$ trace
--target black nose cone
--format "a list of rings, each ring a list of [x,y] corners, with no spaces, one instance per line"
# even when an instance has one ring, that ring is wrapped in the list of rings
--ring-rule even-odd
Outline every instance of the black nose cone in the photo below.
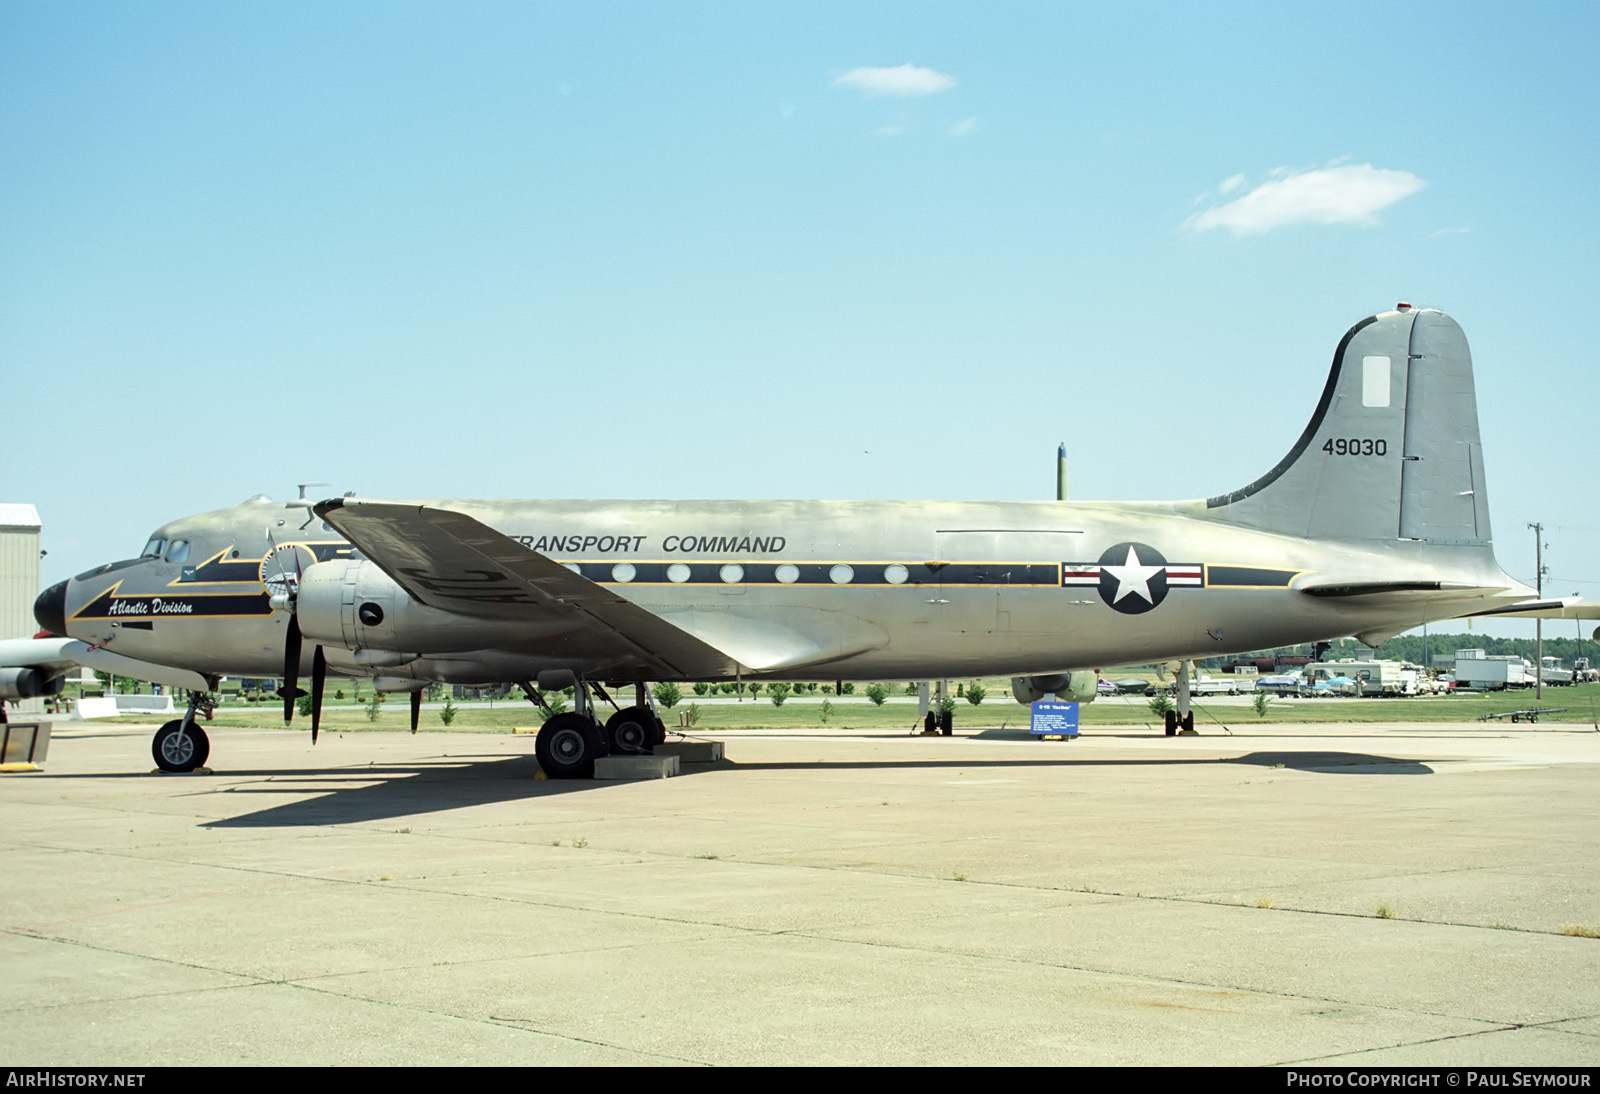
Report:
[[[34,616],[39,626],[44,630],[56,636],[67,637],[65,612],[68,581],[61,581],[45,590],[37,597],[34,606]]]

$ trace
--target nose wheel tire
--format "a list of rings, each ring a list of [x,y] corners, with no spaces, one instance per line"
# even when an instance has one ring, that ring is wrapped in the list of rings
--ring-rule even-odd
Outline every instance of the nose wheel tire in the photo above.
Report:
[[[545,722],[536,739],[535,752],[541,768],[549,778],[593,778],[595,760],[604,753],[605,747],[601,728],[584,716],[573,713],[557,714]]]
[[[192,724],[184,731],[181,719],[165,723],[155,735],[152,742],[152,752],[155,763],[163,771],[174,773],[186,773],[202,767],[209,754],[209,739],[199,726]]]

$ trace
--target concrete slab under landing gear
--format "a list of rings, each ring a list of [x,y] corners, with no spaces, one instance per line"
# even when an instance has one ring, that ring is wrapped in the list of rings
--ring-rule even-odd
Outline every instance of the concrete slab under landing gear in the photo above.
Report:
[[[683,763],[709,763],[721,761],[724,757],[724,745],[722,741],[704,740],[682,740],[662,743],[655,746],[654,751],[655,755],[674,755]]]
[[[680,758],[676,755],[646,754],[631,755],[619,754],[596,758],[594,778],[598,780],[640,780],[669,778],[680,773]]]

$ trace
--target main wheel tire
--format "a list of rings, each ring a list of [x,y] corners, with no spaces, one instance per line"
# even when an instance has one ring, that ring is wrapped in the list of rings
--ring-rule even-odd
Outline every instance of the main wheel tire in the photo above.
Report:
[[[635,753],[646,752],[665,741],[665,727],[649,708],[634,706],[618,710],[605,724],[606,736],[614,751],[625,753]]]
[[[183,723],[180,718],[164,724],[155,735],[152,741],[152,752],[155,763],[161,770],[172,773],[186,773],[202,767],[209,755],[209,741],[207,735],[198,725],[192,724],[179,736]]]
[[[542,770],[551,778],[592,778],[594,771],[594,761],[606,751],[601,728],[586,717],[575,713],[563,713],[550,718],[542,727],[536,739],[536,756]]]

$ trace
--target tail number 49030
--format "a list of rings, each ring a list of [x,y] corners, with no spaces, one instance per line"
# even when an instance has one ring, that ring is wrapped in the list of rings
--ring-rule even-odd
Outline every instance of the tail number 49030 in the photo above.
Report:
[[[1385,439],[1357,438],[1328,439],[1322,447],[1323,452],[1338,456],[1383,456],[1387,454],[1387,443]]]

